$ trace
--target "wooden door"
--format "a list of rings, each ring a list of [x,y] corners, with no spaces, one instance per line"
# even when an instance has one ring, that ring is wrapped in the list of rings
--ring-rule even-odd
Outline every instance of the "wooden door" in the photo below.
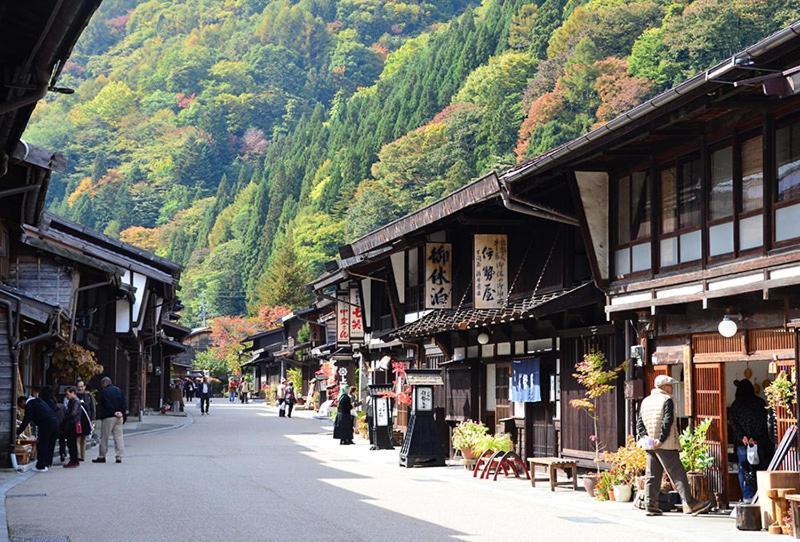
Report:
[[[720,363],[696,364],[694,370],[695,424],[699,423],[707,418],[713,419],[707,437],[707,443],[714,458],[714,463],[707,471],[712,493],[727,494],[726,486],[727,478],[727,420],[725,400],[726,394],[724,372],[724,364]]]
[[[511,364],[505,363],[502,364],[498,363],[495,367],[495,423],[500,424],[500,420],[513,417],[513,404],[509,398],[509,389],[511,368]]]

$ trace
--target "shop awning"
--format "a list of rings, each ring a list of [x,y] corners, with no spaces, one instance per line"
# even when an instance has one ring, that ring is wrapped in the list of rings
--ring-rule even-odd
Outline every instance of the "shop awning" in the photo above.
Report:
[[[62,310],[59,306],[50,304],[30,294],[16,288],[5,285],[0,285],[0,299],[9,300],[14,308],[19,307],[19,315],[40,324],[45,324]]]
[[[403,339],[426,337],[444,332],[470,329],[530,318],[537,318],[572,308],[584,306],[602,298],[602,293],[591,283],[586,283],[573,289],[563,290],[532,296],[503,308],[495,309],[474,309],[470,308],[433,310],[415,322],[400,327],[389,335]]]

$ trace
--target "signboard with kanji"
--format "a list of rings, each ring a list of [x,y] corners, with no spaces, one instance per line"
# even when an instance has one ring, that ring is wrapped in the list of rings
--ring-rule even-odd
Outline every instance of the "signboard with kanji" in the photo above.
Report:
[[[350,286],[349,300],[351,304],[349,307],[350,313],[350,320],[349,337],[351,342],[362,342],[364,338],[364,330],[363,317],[361,305],[360,293],[357,286]]]
[[[349,292],[344,291],[337,293],[337,315],[336,319],[337,329],[337,344],[342,345],[347,345],[350,341],[350,305],[348,304],[349,298]]]
[[[475,234],[474,239],[474,308],[479,309],[502,308],[508,295],[507,263],[507,234]]]
[[[452,308],[452,248],[450,243],[425,243],[425,309],[447,309]]]

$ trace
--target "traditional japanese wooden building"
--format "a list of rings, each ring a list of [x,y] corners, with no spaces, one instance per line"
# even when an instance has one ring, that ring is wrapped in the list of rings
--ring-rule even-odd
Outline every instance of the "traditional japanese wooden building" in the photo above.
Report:
[[[572,377],[575,362],[591,349],[602,349],[615,366],[625,359],[620,330],[605,321],[602,293],[593,285],[586,251],[568,187],[564,184],[540,184],[535,203],[510,199],[496,175],[490,174],[422,209],[397,220],[343,247],[334,280],[338,284],[352,284],[360,289],[366,333],[363,344],[372,345],[376,334],[388,348],[369,358],[374,370],[385,356],[407,367],[441,369],[446,387],[436,392],[437,418],[445,429],[464,419],[482,420],[493,430],[513,433],[518,453],[524,456],[567,455],[585,463],[592,455],[590,420],[566,404],[579,391]],[[613,450],[621,440],[624,423],[622,382],[602,405],[601,439]],[[399,403],[395,425],[403,429],[405,412]]]
[[[760,393],[781,369],[797,376],[797,345],[795,333],[787,324],[800,314],[800,95],[800,23],[796,23],[629,111],[596,130],[504,174],[501,181],[516,198],[533,199],[542,183],[571,186],[595,282],[607,292],[605,311],[610,321],[624,324],[630,346],[641,365],[627,376],[640,384],[630,386],[632,399],[650,391],[654,376],[667,373],[679,380],[678,409],[683,425],[710,417],[714,422],[709,436],[716,462],[709,471],[714,490],[732,499],[738,496],[734,445],[727,423],[727,410],[735,396],[734,380],[749,378]],[[795,419],[794,413],[781,411],[778,417],[778,439]],[[635,413],[636,401],[629,403],[629,427]]]

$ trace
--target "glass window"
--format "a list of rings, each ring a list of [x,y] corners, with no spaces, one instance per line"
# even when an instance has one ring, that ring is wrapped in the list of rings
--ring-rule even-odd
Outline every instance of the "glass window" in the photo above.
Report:
[[[661,229],[662,233],[669,233],[677,230],[677,180],[674,167],[663,169],[660,173],[661,187]]]
[[[759,214],[739,220],[739,242],[740,250],[746,250],[756,248],[763,245],[763,215]]]
[[[630,265],[630,252],[629,248],[624,248],[615,252],[615,271],[617,275],[624,275],[630,273],[631,266]]]
[[[709,230],[709,253],[712,257],[730,253],[734,251],[733,221],[723,223],[711,226]]]
[[[631,233],[630,226],[630,177],[624,177],[619,181],[618,192],[618,233],[617,242],[620,244],[625,244],[629,242]]]
[[[700,259],[702,254],[702,241],[701,232],[699,230],[680,235],[680,261],[683,262],[695,261]]]
[[[762,209],[763,205],[763,145],[761,135],[747,140],[742,143],[741,148],[742,180],[742,212],[745,213]]]
[[[660,263],[662,267],[666,267],[678,264],[678,237],[671,237],[660,241]]]
[[[709,208],[710,215],[709,218],[711,222],[733,216],[733,150],[730,146],[716,151],[711,154],[711,180]]]
[[[776,131],[776,150],[777,172],[777,201],[787,201],[800,198],[800,123],[781,128]]]
[[[631,218],[632,216],[631,230],[636,240],[650,237],[650,200],[648,186],[648,176],[646,172],[635,172],[631,178]]]
[[[797,237],[800,237],[800,204],[796,204],[776,209],[775,214],[775,233],[776,241],[783,241]]]
[[[702,191],[702,170],[699,158],[684,163],[681,167],[681,178],[680,189],[678,197],[678,211],[680,228],[701,227]]]
[[[632,247],[631,270],[634,272],[648,270],[651,268],[651,243],[648,242],[639,244]]]

